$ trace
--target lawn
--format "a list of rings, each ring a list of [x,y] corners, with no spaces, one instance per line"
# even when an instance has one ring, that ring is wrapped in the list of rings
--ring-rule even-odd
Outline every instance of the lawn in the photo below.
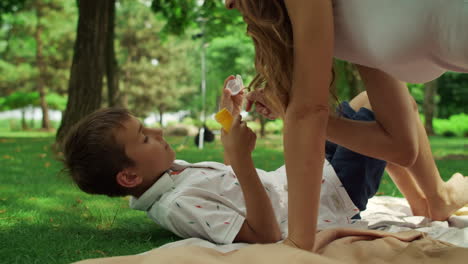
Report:
[[[102,196],[93,196],[81,193],[61,170],[61,163],[56,161],[50,150],[54,138],[49,134],[0,133],[0,238],[0,263],[67,263],[86,258],[139,253],[179,239],[169,232],[161,229],[146,217],[143,212],[128,210],[128,198],[109,198]],[[468,138],[448,138],[434,137],[431,141],[438,165],[444,178],[448,177],[457,170],[468,174]],[[222,161],[222,149],[219,141],[205,145],[205,149],[200,150],[193,146],[193,138],[168,138],[168,140],[178,153],[178,158],[193,162],[207,160]],[[267,170],[275,169],[283,163],[280,138],[278,136],[263,140],[259,139],[253,156],[257,167]],[[400,195],[387,176],[382,183],[379,194],[398,196]]]

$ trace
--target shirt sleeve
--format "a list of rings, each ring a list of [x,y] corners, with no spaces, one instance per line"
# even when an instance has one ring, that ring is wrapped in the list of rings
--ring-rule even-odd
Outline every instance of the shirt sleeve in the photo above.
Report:
[[[235,210],[217,201],[196,197],[184,196],[180,196],[173,200],[169,207],[169,211],[166,219],[167,227],[172,231],[183,238],[196,237],[208,240],[220,244],[228,244],[232,243],[240,230],[245,218]]]

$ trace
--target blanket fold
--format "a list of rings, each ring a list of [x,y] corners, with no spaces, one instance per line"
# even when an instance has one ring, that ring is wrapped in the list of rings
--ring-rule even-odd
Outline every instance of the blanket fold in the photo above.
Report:
[[[368,230],[346,229],[341,228],[326,230],[318,233],[314,251],[312,252],[290,247],[280,243],[263,245],[250,245],[231,252],[223,253],[211,248],[207,248],[196,246],[184,246],[172,248],[161,248],[152,250],[140,255],[85,260],[77,263],[84,264],[109,264],[132,263],[136,264],[159,263],[191,263],[210,264],[219,263],[223,264],[246,263],[263,263],[267,264],[286,263],[300,264],[304,263],[325,264],[407,264],[421,263],[438,264],[446,263],[457,264],[465,264],[468,257],[468,249],[456,246],[449,243],[432,239],[417,231],[408,231],[396,233],[390,233],[382,231]]]

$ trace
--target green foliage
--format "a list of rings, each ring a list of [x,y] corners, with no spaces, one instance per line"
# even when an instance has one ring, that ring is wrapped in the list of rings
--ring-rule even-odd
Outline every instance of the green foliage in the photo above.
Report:
[[[259,122],[253,121],[247,121],[247,123],[248,127],[252,129],[252,130],[258,134],[260,132],[261,126]]]
[[[206,42],[206,66],[207,70],[206,83],[206,106],[205,110],[208,115],[217,111],[219,97],[222,91],[223,83],[225,78],[232,74],[242,74],[246,86],[255,73],[253,60],[254,56],[254,51],[251,39],[245,35],[246,27],[239,12],[226,9],[222,1],[203,1],[203,5],[194,5],[195,1],[188,1],[183,5],[179,5],[177,1],[154,0],[153,3],[153,9],[157,14],[161,14],[166,22],[164,33],[181,34],[182,31],[193,35],[194,39],[202,37],[202,41],[196,41],[201,44],[192,51],[192,83],[201,83],[201,65],[200,61],[202,45]],[[189,97],[184,103],[185,109],[190,109],[194,118],[202,109],[202,100],[201,91],[194,96]],[[176,11],[185,9],[185,11]]]
[[[34,79],[37,78],[37,69],[28,63],[22,63],[15,65],[8,62],[0,59],[0,72],[3,72],[0,75],[0,96],[5,96],[15,91],[21,90],[24,91],[29,91],[33,89]]]
[[[423,109],[422,108],[424,101],[424,93],[425,85],[423,84],[414,84],[408,83],[407,85],[411,94],[415,100],[418,105],[420,113]]]
[[[202,32],[207,40],[217,37],[225,36],[230,27],[237,27],[241,25],[245,26],[239,12],[225,9],[223,1],[204,0],[200,5],[198,0],[152,0],[152,10],[163,18],[166,22],[162,32],[164,34],[173,34],[180,35],[190,29],[203,28]]]
[[[4,97],[4,101],[2,105],[0,107],[4,109],[9,110],[24,108],[28,106],[36,104],[36,103],[39,99],[39,94],[36,92],[13,92],[13,93],[6,97]]]
[[[67,102],[67,97],[65,96],[60,95],[56,93],[50,93],[46,95],[46,101],[49,108],[51,109],[63,111],[65,110]]]
[[[440,101],[438,107],[438,117],[443,118],[447,118],[451,116],[456,114],[463,113],[468,114],[468,74],[456,73],[452,72],[448,72],[441,76],[438,82],[439,87],[438,92],[440,96]]]
[[[42,29],[41,39],[43,43],[43,48],[42,52],[44,59],[45,71],[42,77],[46,84],[46,91],[55,92],[62,94],[66,93],[69,70],[73,48],[73,43],[76,32],[76,23],[77,13],[75,1],[44,0],[38,1],[22,1],[26,4],[21,9],[13,14],[7,14],[3,16],[3,27],[0,28],[0,73],[0,96],[5,96],[14,91],[31,91],[35,89],[38,76],[38,72],[36,66],[36,41],[34,37],[37,27],[39,20]],[[38,21],[37,13],[37,9],[40,4],[43,15]]]
[[[193,125],[198,126],[201,124],[198,124],[196,119],[190,117],[186,117],[182,119],[181,123],[187,125]]]
[[[45,131],[40,131],[42,125],[40,120],[34,120],[27,118],[22,120],[15,118],[8,118],[6,119],[0,119],[0,137],[18,136],[19,137],[36,137],[41,136],[41,137],[45,136],[50,137],[55,135],[55,131],[49,132]],[[51,128],[58,128],[60,121],[50,120]],[[23,129],[22,124],[23,120],[28,125],[28,129],[26,130]],[[26,113],[30,109],[26,109],[21,109]]]
[[[266,123],[265,128],[265,129],[267,133],[276,134],[282,134],[283,130],[283,120],[281,119],[277,119]]]
[[[453,136],[464,136],[468,131],[468,114],[457,114],[459,115],[454,115],[452,116],[448,119],[434,119],[433,122],[434,129],[436,133],[436,134],[440,135]]]
[[[207,118],[206,121],[206,125],[209,129],[213,131],[214,130],[219,130],[223,127],[215,120],[210,118]]]
[[[164,32],[181,35],[185,30],[185,29],[193,24],[197,17],[196,11],[198,7],[196,0],[153,0],[151,8],[155,13],[161,13],[168,21],[164,27]]]
[[[116,34],[118,42],[116,51],[121,70],[121,88],[123,96],[127,98],[129,108],[139,116],[145,116],[149,113],[155,111],[162,113],[182,108],[183,97],[191,97],[195,90],[191,77],[192,69],[188,53],[192,43],[189,39],[169,37],[164,43],[158,36],[163,25],[146,6],[140,2],[126,1],[117,9],[117,23]]]
[[[28,106],[39,106],[39,92],[26,92],[16,91],[5,97],[0,97],[0,110],[11,110],[24,108]],[[60,110],[64,110],[67,102],[67,98],[58,94],[54,93],[46,94],[46,101],[50,109]]]
[[[253,59],[254,57],[254,49],[251,40],[244,34],[239,31],[232,34],[222,38],[214,38],[209,44],[207,51],[207,86],[206,111],[209,113],[215,113],[218,109],[219,99],[221,95],[224,81],[229,75],[241,74],[244,81],[244,85],[247,85],[253,79],[255,72]]]
[[[1,1],[0,2],[0,25],[2,25],[4,15],[9,13],[13,13],[17,12],[22,9],[25,4],[26,0],[3,0]]]

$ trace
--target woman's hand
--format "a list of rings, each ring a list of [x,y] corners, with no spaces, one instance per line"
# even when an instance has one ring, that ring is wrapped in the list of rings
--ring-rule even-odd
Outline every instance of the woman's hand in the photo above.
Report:
[[[260,88],[247,94],[246,97],[247,100],[246,111],[250,111],[252,110],[252,106],[255,105],[255,108],[256,112],[268,119],[276,119],[280,116],[279,115],[273,111],[271,107],[267,106],[267,101],[264,94],[264,88]]]
[[[230,131],[227,134],[223,129],[221,132],[221,140],[224,146],[225,152],[227,152],[232,161],[237,158],[250,157],[253,150],[254,150],[256,142],[256,135],[247,125],[245,121],[242,121],[241,115],[235,115]]]
[[[232,75],[225,79],[223,91],[222,96],[220,102],[219,109],[226,108],[232,115],[233,116],[239,115],[242,109],[242,105],[244,97],[244,88],[236,95],[232,96],[232,94],[230,90],[226,88],[227,82],[236,78]]]

